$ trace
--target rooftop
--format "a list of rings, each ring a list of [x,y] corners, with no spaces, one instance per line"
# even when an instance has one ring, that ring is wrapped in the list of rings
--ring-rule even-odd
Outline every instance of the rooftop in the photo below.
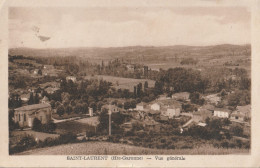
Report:
[[[15,111],[28,111],[38,109],[46,108],[51,107],[50,104],[32,104],[34,105],[29,105],[20,107],[15,109]]]

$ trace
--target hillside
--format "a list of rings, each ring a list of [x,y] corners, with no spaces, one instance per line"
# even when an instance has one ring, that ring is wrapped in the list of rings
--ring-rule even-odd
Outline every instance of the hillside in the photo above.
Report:
[[[90,58],[100,59],[105,58],[103,59],[116,58],[128,58],[134,59],[138,57],[151,57],[155,56],[160,58],[167,56],[191,56],[208,55],[212,55],[233,54],[231,55],[249,54],[251,49],[251,45],[238,45],[222,44],[224,45],[206,46],[187,46],[183,45],[154,47],[152,46],[138,46],[122,47],[100,48],[90,48],[86,47],[74,48],[67,48],[45,49],[21,48],[13,48],[9,49],[9,54],[12,55],[36,56],[78,56]]]
[[[107,142],[86,142],[84,143],[68,144],[51,147],[42,148],[28,151],[17,154],[20,155],[65,155],[63,154],[70,155],[140,155],[140,154],[144,155],[148,155],[163,154],[167,155],[174,154],[179,155],[177,154],[194,155],[212,155],[235,154],[249,154],[249,150],[243,149],[231,149],[215,148],[211,146],[207,146],[199,148],[191,149],[177,149],[173,150],[161,149],[154,149],[132,146],[123,144],[119,144]]]

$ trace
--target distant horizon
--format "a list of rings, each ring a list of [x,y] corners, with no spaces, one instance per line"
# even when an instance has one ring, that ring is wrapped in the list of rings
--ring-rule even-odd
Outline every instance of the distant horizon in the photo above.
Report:
[[[77,46],[69,47],[68,47],[50,48],[41,48],[25,47],[10,47],[7,49],[37,49],[41,50],[50,49],[67,49],[86,48],[98,48],[102,49],[117,48],[121,48],[142,47],[149,47],[153,48],[160,47],[191,47],[207,47],[222,46],[226,45],[235,46],[246,46],[250,45],[251,47],[251,43],[239,44],[223,43],[222,44],[208,45],[181,45],[183,44],[169,45],[154,46],[150,45],[134,45],[128,46],[108,47],[101,47],[95,46],[91,47],[87,46],[81,46],[75,47]]]

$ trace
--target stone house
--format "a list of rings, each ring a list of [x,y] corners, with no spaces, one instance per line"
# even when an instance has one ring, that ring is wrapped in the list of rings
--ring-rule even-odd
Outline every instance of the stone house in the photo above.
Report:
[[[14,122],[16,122],[18,123],[20,127],[32,127],[33,125],[33,121],[36,117],[37,118],[42,122],[40,123],[45,124],[51,121],[51,113],[52,113],[50,104],[32,104],[34,105],[29,105],[18,108],[15,109],[14,116]]]

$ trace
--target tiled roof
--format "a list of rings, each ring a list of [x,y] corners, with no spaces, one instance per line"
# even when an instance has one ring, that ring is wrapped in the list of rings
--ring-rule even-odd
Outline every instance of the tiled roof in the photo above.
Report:
[[[32,104],[34,105],[29,105],[20,107],[15,109],[15,111],[28,111],[38,109],[51,107],[50,104]]]

